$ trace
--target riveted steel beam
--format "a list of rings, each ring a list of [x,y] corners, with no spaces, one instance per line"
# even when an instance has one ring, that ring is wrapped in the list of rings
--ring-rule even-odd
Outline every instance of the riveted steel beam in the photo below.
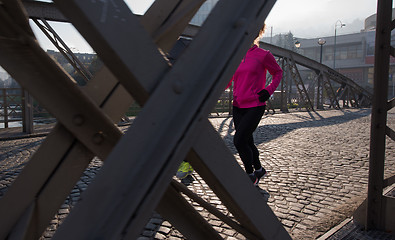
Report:
[[[243,2],[244,11],[238,12],[239,16],[234,16],[231,11],[232,8],[235,9],[239,9],[240,5],[235,1],[231,2],[223,3],[227,10],[227,17],[230,19],[223,19],[221,15],[222,11],[218,10],[212,21],[216,23],[220,22],[220,26],[212,24],[214,27],[207,27],[202,30],[201,37],[197,37],[196,44],[195,46],[190,48],[191,50],[181,57],[187,59],[192,59],[196,62],[187,64],[186,61],[178,61],[170,71],[167,66],[163,68],[160,65],[161,60],[153,54],[153,55],[148,54],[144,62],[153,58],[159,66],[154,68],[154,73],[147,74],[143,75],[141,70],[137,70],[130,65],[124,64],[120,69],[125,72],[131,71],[133,73],[128,76],[138,77],[130,79],[135,82],[136,86],[143,86],[142,88],[145,92],[139,94],[138,89],[130,89],[133,84],[127,83],[124,76],[121,82],[125,87],[133,96],[137,95],[142,104],[148,100],[147,104],[144,109],[142,115],[138,117],[143,119],[133,124],[131,130],[127,133],[132,132],[132,133],[121,139],[120,142],[121,147],[117,150],[116,149],[119,145],[116,146],[113,152],[114,156],[120,156],[117,154],[121,154],[121,161],[126,161],[123,154],[125,152],[132,157],[131,163],[128,159],[127,165],[137,167],[141,164],[133,160],[137,156],[143,156],[140,154],[151,147],[164,150],[159,153],[151,153],[149,154],[157,156],[155,164],[158,164],[158,158],[159,160],[159,166],[161,163],[163,172],[158,172],[159,178],[168,179],[180,160],[181,157],[186,154],[187,149],[193,145],[193,136],[197,136],[199,126],[205,126],[204,121],[208,124],[207,120],[203,120],[203,123],[200,123],[214,103],[209,102],[214,102],[219,94],[222,92],[223,86],[234,68],[236,67],[239,60],[248,46],[250,41],[252,40],[259,27],[259,23],[263,21],[275,1],[262,1],[254,3],[256,4],[261,4],[258,8],[250,6]],[[288,235],[271,211],[266,206],[260,207],[258,203],[254,208],[257,212],[253,213],[244,212],[247,206],[245,202],[241,201],[236,193],[231,194],[226,193],[232,186],[222,180],[218,182],[219,186],[223,186],[221,191],[216,191],[220,198],[223,198],[227,196],[227,205],[236,216],[239,216],[239,220],[242,225],[250,226],[250,229],[253,233],[268,239],[286,239],[290,237]],[[134,238],[139,232],[139,226],[144,222],[143,217],[150,213],[149,209],[154,209],[156,205],[146,194],[154,196],[154,195],[161,196],[160,191],[164,194],[165,190],[159,189],[169,183],[165,181],[154,185],[146,184],[143,187],[143,192],[149,190],[144,194],[140,195],[141,189],[137,188],[128,188],[131,192],[135,192],[138,199],[148,199],[147,204],[146,202],[135,205],[136,206],[141,206],[136,213],[112,211],[111,215],[119,213],[122,219],[114,218],[117,220],[127,219],[124,226],[129,230],[126,238]],[[202,86],[198,86],[198,91],[191,93],[192,90],[188,82],[186,91],[190,93],[186,96],[194,96],[192,102],[196,102],[194,105],[194,109],[189,112],[185,110],[183,106],[192,99],[186,98],[183,86],[179,81],[174,82],[173,79],[192,79],[195,86],[199,81],[200,83],[198,76],[191,76],[191,72],[185,71],[184,73],[184,68],[189,69],[206,56],[210,56],[209,62],[219,64],[221,67],[213,72],[213,69],[201,70],[200,76],[207,76],[207,83],[212,83]],[[223,45],[227,48],[233,49],[233,53],[232,51],[224,57],[211,52],[210,50],[217,40],[210,39],[208,47],[206,44],[203,48],[201,43],[207,43],[207,35],[218,34],[218,28],[221,27],[231,27],[228,34],[236,36],[239,42],[233,43],[227,46]],[[160,117],[151,119],[152,116],[150,112],[158,107],[162,107],[159,112],[170,106],[157,100],[158,98],[163,99],[162,95],[170,98],[165,101],[172,101],[176,107],[176,112],[169,119],[174,121],[172,122],[167,119],[160,119],[164,116],[156,115],[160,113],[157,113],[152,114]],[[143,149],[140,148],[136,149],[141,144],[136,142],[141,140],[146,141],[146,136],[152,136],[152,134],[148,134],[143,128],[148,128],[148,133],[152,131],[151,127],[157,130],[155,134],[159,133],[159,139],[162,140],[168,137],[163,129],[173,133],[171,130],[175,129],[175,136],[168,139],[173,141],[160,141],[154,140],[154,147],[147,143]],[[26,211],[22,218],[20,218],[17,224],[17,227],[25,227],[25,232],[29,232],[30,226],[26,225],[24,220],[28,220],[32,215],[28,213],[35,207],[34,204],[41,206],[46,205],[38,200],[38,201],[27,206]],[[108,174],[112,175],[113,167],[117,168],[120,166],[115,163],[114,157],[109,157],[105,165],[110,167],[102,173],[105,177]],[[104,38],[103,45],[98,45],[98,49],[103,53],[103,50],[116,49],[111,47],[120,42],[114,41],[116,42]],[[40,195],[44,198],[50,197],[51,189],[56,190],[57,183],[51,179],[50,183],[46,188],[47,194]],[[137,180],[141,173],[134,172],[136,169],[132,171],[132,179],[125,178],[130,187],[139,181],[133,181],[133,178]],[[66,126],[67,130],[71,132],[78,140],[85,145],[90,145],[85,142],[86,138],[83,136],[75,134],[73,128]],[[119,225],[114,224],[103,230],[110,236],[114,236],[114,231],[118,229]],[[258,217],[253,215],[258,213],[259,217],[266,216],[266,219],[271,219],[269,224],[267,223],[263,224],[253,220]],[[153,83],[152,79],[155,74],[162,73],[163,69],[165,72],[165,76],[161,76],[162,79],[160,83]],[[106,156],[106,151],[108,152],[110,148],[102,150],[90,147],[90,151],[99,153],[99,156]],[[124,63],[125,59],[129,59],[124,55],[118,56],[121,52],[111,53],[104,51],[104,55],[108,54],[121,58],[120,62]],[[162,199],[163,203],[169,204],[172,208],[170,197],[174,197],[177,196],[173,193],[166,197],[163,195],[164,199]],[[116,194],[124,189],[121,183],[115,187],[115,195],[110,195],[110,198],[117,195]],[[58,116],[62,123],[67,121],[66,116],[54,111],[56,116]],[[143,165],[150,164],[151,159],[150,156],[144,156],[142,163]],[[39,55],[37,59],[39,62],[47,64],[46,56]],[[150,125],[153,121],[159,125],[168,124],[167,126],[177,125],[177,127],[171,127],[157,128],[161,126]],[[77,108],[72,100],[71,102],[66,102],[61,106]],[[179,122],[175,116],[184,116],[191,121]],[[121,146],[132,139],[131,145],[134,150],[129,149]],[[249,181],[243,173],[244,178],[241,183],[252,187]],[[152,45],[148,42],[146,45],[143,40],[140,44],[144,45],[146,49],[150,49]],[[87,196],[93,196],[95,191],[95,185],[89,189],[93,188]],[[24,75],[18,75],[18,79],[23,82],[27,77]],[[109,129],[108,132],[117,136],[119,135],[116,130]],[[131,216],[135,216],[136,214],[142,217],[137,220],[128,218]],[[98,123],[99,127],[103,122],[100,118],[101,117],[105,116],[105,114],[100,114]],[[92,92],[96,88],[101,86],[103,83],[98,84],[97,81],[93,87]],[[51,66],[50,71],[56,72],[57,66]],[[254,195],[254,187],[246,192]],[[110,64],[112,71],[119,69],[115,66]],[[125,199],[135,202],[135,198],[130,199],[128,194]],[[225,36],[216,36],[223,41],[225,41]],[[8,2],[7,7],[10,6],[12,10],[15,6]],[[238,165],[236,168],[240,175],[242,172]],[[61,171],[54,175],[54,177],[59,179],[55,175],[62,176]],[[149,100],[143,96],[149,96],[152,92],[152,96]],[[101,104],[99,105],[104,108],[111,105]],[[42,98],[45,103],[49,104],[49,100]],[[88,106],[89,109],[95,109],[97,106]],[[56,235],[60,238],[65,236],[60,233]],[[153,186],[155,189],[147,189],[147,186]],[[233,23],[229,22],[231,18],[236,19]],[[218,145],[225,149],[226,149],[223,143]],[[83,166],[80,169],[84,168],[85,161],[81,161]],[[121,169],[120,173],[122,178],[124,171]],[[67,90],[74,88],[66,85]],[[199,56],[197,60],[190,56]],[[12,69],[12,65],[7,65],[7,68]],[[90,159],[90,157],[84,157],[80,154],[82,158]],[[100,173],[97,181],[101,181]],[[81,214],[81,210],[77,210],[77,214]],[[144,209],[148,211],[139,212],[141,209]],[[238,50],[238,44],[243,47]],[[141,28],[137,28],[137,32],[141,31]],[[184,130],[178,128],[183,125]],[[198,167],[201,163],[198,160],[197,164]],[[185,101],[178,101],[179,98],[183,99]],[[172,147],[168,146],[169,143],[173,144]],[[67,169],[67,167],[61,167],[63,170]],[[92,233],[91,231],[81,230],[86,232]],[[207,96],[207,98],[202,99],[202,96]],[[215,139],[210,142],[215,144]],[[156,166],[155,171],[158,171],[158,166]],[[183,231],[188,234],[188,229]],[[216,49],[217,52],[224,49]],[[43,69],[38,72],[45,72]],[[53,90],[58,91],[54,86]],[[203,49],[203,54],[199,51]],[[94,234],[103,232],[93,232]],[[61,155],[62,153],[54,151]],[[146,86],[149,91],[145,90]],[[71,226],[76,223],[72,222]],[[227,9],[230,5],[231,9]],[[159,87],[151,87],[157,85]],[[159,119],[159,123],[155,121]],[[67,174],[67,171],[62,172]],[[18,237],[18,234],[13,236]],[[250,22],[252,24],[245,24]],[[67,230],[67,224],[70,226],[67,222],[66,227]],[[274,228],[276,231],[272,232]],[[133,63],[137,65],[139,63]],[[111,208],[114,206],[108,206]],[[104,212],[102,214],[107,215]],[[195,217],[193,220],[197,220]],[[78,153],[76,157],[78,158]]]

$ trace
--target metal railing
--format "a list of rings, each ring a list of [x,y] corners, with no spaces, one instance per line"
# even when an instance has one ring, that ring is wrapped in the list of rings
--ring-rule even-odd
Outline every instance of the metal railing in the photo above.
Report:
[[[21,88],[0,88],[0,128],[19,127],[34,124],[25,121],[34,121],[35,123],[50,122],[55,121],[52,115],[36,101],[31,99],[29,105],[24,102],[28,100]],[[212,111],[212,116],[218,116],[231,115],[232,107],[232,92],[228,90],[221,95]],[[135,103],[130,106],[126,116],[130,117],[138,115],[141,109],[137,103]],[[24,118],[26,111],[32,111],[32,118]]]
[[[21,122],[22,120],[22,112],[23,108],[22,103],[22,90],[19,88],[3,88],[1,89],[0,90],[0,122],[2,127],[7,128],[9,127],[10,123],[15,122]]]

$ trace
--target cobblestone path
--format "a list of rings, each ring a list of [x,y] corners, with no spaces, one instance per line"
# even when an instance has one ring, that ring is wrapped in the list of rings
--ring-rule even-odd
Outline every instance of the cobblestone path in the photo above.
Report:
[[[269,177],[259,183],[259,187],[270,194],[268,201],[269,205],[291,235],[293,239],[315,239],[352,214],[355,209],[367,196],[370,138],[370,109],[351,109],[342,111],[334,110],[311,112],[296,112],[284,114],[264,115],[255,134],[255,141],[259,149],[262,164],[270,173]],[[0,141],[0,199],[31,156],[43,141],[44,137]],[[54,231],[71,210],[102,164],[99,159],[94,159],[72,191],[44,234],[41,239],[50,239]],[[141,239],[183,239],[182,235],[155,212],[141,235]],[[188,187],[208,202],[214,205],[225,214],[231,215],[196,172],[193,175],[195,179]],[[232,118],[210,118],[210,120],[223,138],[226,144],[235,156],[241,166],[243,166],[232,143],[234,132]],[[221,234],[225,239],[246,239],[195,203],[191,202],[195,207]],[[389,177],[395,174],[395,142],[387,137],[386,151],[385,177]],[[388,125],[395,130],[395,111],[388,113]]]

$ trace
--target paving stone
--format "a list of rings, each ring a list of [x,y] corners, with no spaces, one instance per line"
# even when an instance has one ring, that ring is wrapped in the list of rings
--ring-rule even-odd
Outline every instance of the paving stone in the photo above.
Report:
[[[288,220],[282,220],[283,225],[285,225],[287,227],[292,228],[294,226],[295,222]]]

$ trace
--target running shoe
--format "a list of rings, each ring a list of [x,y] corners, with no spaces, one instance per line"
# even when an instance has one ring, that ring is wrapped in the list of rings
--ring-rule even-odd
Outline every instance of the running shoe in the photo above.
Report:
[[[266,176],[267,176],[267,171],[263,168],[260,169],[255,171],[254,172],[255,177],[256,175],[257,180],[255,185],[258,185],[260,179]]]
[[[186,186],[188,186],[195,180],[193,176],[191,175],[187,175],[185,178],[181,179],[181,183],[182,183]]]
[[[260,180],[256,177],[255,173],[250,173],[252,174],[248,174],[249,177],[254,185],[255,186],[257,186],[257,182]]]
[[[192,167],[189,163],[190,162],[183,161],[180,165],[176,174],[176,177],[180,179],[182,179],[186,177],[192,173],[193,172],[193,168]]]

